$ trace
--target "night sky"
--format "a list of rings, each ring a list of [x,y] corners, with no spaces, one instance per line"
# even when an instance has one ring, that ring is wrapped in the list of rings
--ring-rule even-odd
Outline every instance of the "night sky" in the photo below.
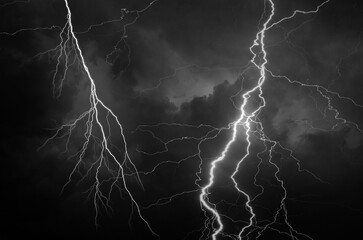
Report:
[[[261,43],[251,48],[257,35],[272,12],[270,1],[252,0],[68,0],[73,31],[67,21],[66,0],[34,0],[24,1],[0,0],[1,126],[1,170],[0,239],[16,239],[23,237],[38,239],[158,239],[174,240],[181,239],[212,239],[212,234],[220,227],[215,217],[200,201],[201,190],[210,182],[211,166],[220,156],[233,135],[233,126],[240,116],[245,94],[255,87],[261,77],[260,68],[264,61]],[[363,3],[358,0],[273,0],[275,11],[269,24],[280,22],[265,31],[264,46],[266,53],[266,73],[260,96],[257,91],[251,94],[244,110],[247,115],[260,108],[251,121],[248,137],[244,123],[236,124],[236,136],[222,161],[218,162],[213,172],[214,182],[207,191],[209,205],[218,212],[224,227],[217,239],[236,239],[243,228],[250,224],[250,205],[255,215],[250,226],[240,235],[241,239],[283,240],[288,239],[363,239],[363,162]],[[82,151],[90,129],[87,117],[79,118],[92,108],[92,84],[82,63],[75,37],[96,88],[97,97],[110,111],[97,104],[100,128],[94,118],[88,146]],[[102,129],[106,134],[106,141],[112,154],[103,152]],[[295,10],[316,11],[306,14],[299,12],[284,21],[279,20],[293,15]],[[123,127],[120,132],[115,116]]]

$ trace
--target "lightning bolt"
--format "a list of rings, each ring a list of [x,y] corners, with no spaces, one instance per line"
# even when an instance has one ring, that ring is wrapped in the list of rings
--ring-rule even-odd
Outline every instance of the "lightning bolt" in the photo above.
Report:
[[[242,125],[246,130],[245,134],[247,135],[246,140],[248,142],[247,147],[247,152],[246,154],[237,165],[235,171],[232,175],[231,178],[237,191],[247,197],[246,207],[247,207],[251,215],[249,224],[242,229],[240,235],[249,227],[253,224],[253,219],[256,217],[250,204],[250,196],[239,188],[237,183],[234,178],[238,171],[240,163],[248,156],[251,143],[249,139],[250,138],[251,124],[252,118],[256,116],[256,113],[260,111],[265,105],[265,101],[262,95],[262,86],[266,79],[266,71],[265,66],[267,62],[266,56],[267,54],[265,50],[264,41],[266,29],[274,14],[274,5],[272,1],[269,1],[272,9],[270,14],[264,23],[262,29],[257,33],[253,44],[250,48],[250,51],[253,55],[251,62],[259,69],[260,77],[257,82],[257,85],[250,90],[244,93],[242,97],[243,98],[243,102],[240,108],[241,114],[238,120],[233,123],[232,136],[219,157],[211,163],[211,167],[209,173],[209,183],[202,188],[200,196],[200,200],[203,206],[214,215],[219,226],[213,231],[212,238],[215,240],[217,236],[223,229],[223,225],[220,214],[218,212],[215,207],[211,206],[208,199],[208,189],[213,185],[215,176],[214,175],[214,171],[218,163],[224,160],[232,144],[235,140],[237,135],[239,125]],[[246,107],[252,94],[258,91],[258,97],[262,100],[263,104],[260,104],[258,108],[251,113],[247,113]],[[257,62],[257,53],[255,53],[253,49],[255,47],[260,47],[262,55],[262,63]],[[264,12],[261,18],[267,13]]]
[[[46,52],[57,50],[59,51],[56,68],[53,77],[53,84],[54,94],[59,98],[67,73],[71,66],[77,64],[89,82],[90,86],[89,100],[90,108],[84,112],[77,118],[69,123],[65,124],[58,128],[53,136],[46,140],[41,147],[45,146],[48,142],[58,137],[61,138],[67,136],[66,147],[66,151],[73,130],[83,121],[85,121],[86,129],[84,133],[84,141],[81,149],[73,156],[78,156],[78,160],[70,175],[68,180],[63,189],[70,183],[74,174],[79,172],[79,168],[83,163],[86,153],[92,139],[96,143],[101,147],[100,152],[95,161],[88,170],[86,175],[80,180],[82,181],[95,167],[95,181],[93,185],[89,190],[89,195],[93,192],[93,201],[95,209],[95,223],[98,227],[99,210],[101,206],[106,209],[112,209],[109,203],[111,193],[115,187],[119,188],[118,183],[120,180],[124,191],[126,192],[132,202],[132,206],[136,208],[137,214],[155,236],[160,237],[153,230],[148,222],[141,213],[140,207],[130,190],[127,183],[126,176],[131,176],[125,171],[131,171],[136,178],[142,188],[144,188],[140,178],[139,173],[129,154],[127,142],[121,122],[111,109],[98,96],[96,84],[90,72],[85,60],[73,27],[72,20],[72,13],[67,0],[64,1],[67,11],[67,20],[65,24],[61,29],[60,37],[61,41],[57,47]],[[115,148],[120,150],[111,143],[111,120],[116,122],[123,145],[122,159],[116,158]],[[102,168],[106,168],[112,176],[108,179],[101,179],[101,174]],[[111,181],[108,194],[106,196],[100,188]],[[80,34],[90,31],[93,27],[100,26],[117,20],[112,20],[103,23],[90,26],[86,31],[79,33]],[[138,14],[136,19],[130,24],[134,23],[139,16],[139,13],[150,7],[156,1],[152,1],[147,7],[140,11],[134,11]],[[51,30],[58,27],[54,26],[50,28],[38,28],[30,30]],[[126,28],[129,24],[125,24],[123,33],[122,42],[126,36]],[[12,33],[4,33],[12,35],[29,29],[22,29]],[[98,128],[100,132],[100,137],[94,135]],[[110,166],[113,162],[118,168],[114,169]],[[59,75],[61,80],[56,81]],[[67,132],[62,134],[63,130]],[[123,19],[124,15],[120,18]]]
[[[248,239],[252,236],[256,239],[260,238],[266,230],[272,230],[296,240],[302,237],[306,239],[312,239],[311,237],[294,229],[289,222],[287,208],[285,202],[288,196],[284,181],[280,175],[281,170],[274,159],[279,155],[283,155],[295,161],[299,172],[308,174],[322,184],[329,184],[310,171],[301,167],[299,159],[295,157],[293,151],[267,136],[259,116],[266,104],[263,91],[263,87],[268,77],[285,80],[290,84],[314,91],[326,102],[326,109],[321,112],[325,119],[328,111],[332,113],[336,123],[329,129],[315,128],[311,122],[308,127],[321,131],[334,131],[341,125],[347,124],[352,126],[362,133],[360,126],[354,122],[344,118],[337,108],[332,104],[335,99],[344,100],[359,108],[363,106],[352,99],[321,85],[300,82],[289,77],[276,74],[267,68],[268,60],[268,52],[265,44],[266,32],[284,22],[292,19],[299,14],[315,14],[331,0],[324,1],[313,10],[308,11],[296,10],[290,15],[272,23],[275,13],[275,5],[273,0],[264,0],[264,10],[258,23],[258,29],[253,42],[249,49],[252,57],[248,65],[243,68],[242,76],[250,69],[256,69],[259,73],[253,86],[243,93],[243,85],[237,93],[230,97],[232,104],[240,113],[237,119],[223,127],[217,127],[205,124],[195,126],[187,124],[175,123],[160,123],[152,125],[140,125],[134,131],[149,135],[162,146],[162,150],[151,152],[136,147],[136,151],[147,156],[155,156],[168,152],[170,144],[177,142],[195,142],[197,149],[195,153],[177,161],[161,161],[147,171],[139,171],[129,155],[129,148],[123,126],[117,116],[99,97],[94,79],[90,72],[78,41],[77,35],[89,33],[93,29],[111,23],[123,21],[127,13],[136,13],[134,20],[123,25],[122,35],[119,41],[115,44],[112,52],[106,56],[106,62],[112,64],[111,58],[118,56],[121,50],[119,45],[123,44],[128,52],[128,64],[125,69],[130,65],[130,59],[131,49],[127,43],[127,27],[135,23],[142,13],[151,7],[157,0],[152,1],[143,9],[130,11],[126,9],[121,9],[121,17],[92,25],[83,31],[75,32],[72,23],[72,13],[67,0],[63,0],[67,11],[67,20],[64,26],[58,26],[26,28],[11,32],[4,32],[0,34],[10,36],[26,31],[59,31],[60,43],[54,48],[40,53],[35,56],[53,53],[52,57],[57,60],[53,76],[53,92],[55,97],[60,98],[66,77],[72,66],[77,66],[90,86],[89,99],[90,107],[75,119],[55,129],[55,132],[41,147],[58,138],[66,138],[66,152],[74,130],[81,125],[85,126],[82,145],[79,151],[69,157],[78,159],[62,191],[69,185],[76,174],[82,174],[82,168],[88,166],[87,170],[79,182],[81,182],[94,171],[95,173],[94,183],[87,192],[92,199],[95,210],[95,223],[97,227],[101,208],[112,211],[110,203],[111,193],[117,188],[120,192],[126,192],[132,204],[132,210],[131,217],[135,208],[139,217],[154,235],[159,237],[142,214],[142,210],[165,205],[169,203],[175,198],[188,194],[199,193],[199,203],[206,219],[203,226],[195,231],[202,234],[201,239],[205,236],[214,240],[220,237],[226,237],[239,240]],[[140,206],[130,190],[127,178],[135,178],[143,190],[144,187],[140,177],[155,173],[160,167],[169,164],[179,165],[195,159],[199,160],[199,170],[195,174],[194,188],[179,192],[173,195],[161,198],[146,206]],[[239,135],[243,135],[246,146],[244,154],[234,167],[232,173],[229,177],[231,183],[240,196],[244,196],[246,200],[243,206],[237,204],[238,198],[234,204],[223,200],[214,204],[210,199],[210,190],[216,183],[216,171],[221,163],[227,161],[228,156]],[[262,184],[258,184],[257,179],[261,171],[260,166],[264,163],[269,164],[274,172],[274,176],[283,192],[278,209],[273,215],[273,220],[259,220],[253,202],[262,196],[265,190]],[[254,137],[263,144],[264,149],[256,155],[259,161],[254,178],[254,184],[262,191],[254,196],[244,191],[236,179],[239,173],[243,162],[252,155],[251,149]],[[201,146],[205,143],[216,139],[224,130],[232,133],[220,154],[211,161],[206,184],[201,186],[203,160]],[[166,140],[156,134],[153,130],[160,127],[185,128],[205,131],[201,136],[183,135]],[[218,205],[224,203],[246,209],[249,215],[247,221],[235,220],[218,210]],[[171,75],[160,78],[156,86],[142,90],[139,94],[159,88],[166,80],[175,77],[179,71],[191,68],[212,69],[191,64],[174,69]],[[236,235],[226,233],[224,219],[244,225]],[[121,150],[111,142],[111,124],[116,124],[122,143]],[[85,158],[93,142],[95,161],[87,165]],[[278,216],[283,216],[283,223],[287,230],[282,230],[278,227],[279,221]],[[242,99],[241,105],[237,107],[233,99],[240,95]],[[14,1],[0,6],[3,7],[18,3],[25,3],[30,1]],[[107,170],[111,177],[106,178],[102,177],[102,170]],[[354,49],[349,52],[347,56],[353,53],[361,43],[359,41]],[[336,65],[340,76],[339,65],[342,60]],[[108,191],[102,190],[108,187]]]
[[[216,205],[211,203],[208,197],[209,193],[209,189],[213,186],[215,178],[215,170],[220,162],[224,161],[239,132],[239,126],[243,126],[246,143],[247,141],[246,153],[237,164],[234,172],[230,177],[237,191],[247,198],[245,206],[250,215],[249,222],[242,228],[237,237],[239,239],[250,236],[248,235],[255,230],[247,231],[252,227],[259,229],[256,239],[260,237],[267,228],[273,229],[272,225],[277,222],[277,216],[281,213],[285,213],[285,223],[289,229],[288,235],[295,239],[299,236],[303,236],[310,239],[307,235],[297,232],[288,222],[285,200],[287,196],[287,192],[283,181],[279,176],[280,169],[277,164],[272,161],[273,155],[277,146],[289,152],[291,157],[297,160],[300,172],[307,172],[320,181],[325,182],[312,173],[300,167],[300,161],[292,156],[292,151],[283,147],[279,142],[270,139],[264,134],[262,123],[258,120],[258,115],[266,105],[262,87],[267,78],[266,73],[270,73],[274,77],[283,77],[275,75],[265,67],[268,62],[267,53],[265,46],[265,36],[267,31],[282,22],[293,18],[297,14],[304,14],[317,13],[322,6],[329,2],[328,0],[320,4],[315,10],[309,11],[295,10],[293,14],[270,24],[275,12],[275,6],[272,0],[265,1],[265,2],[265,9],[260,19],[259,25],[260,27],[262,19],[266,19],[257,33],[252,46],[249,49],[253,56],[250,62],[259,70],[259,78],[253,88],[245,92],[242,96],[243,102],[240,108],[240,116],[236,121],[232,123],[232,135],[219,157],[212,161],[209,173],[209,180],[207,184],[201,188],[201,193],[199,197],[202,206],[213,215],[212,220],[208,218],[205,224],[206,228],[211,225],[216,221],[219,227],[213,228],[212,239],[215,240],[218,236],[223,234],[224,225],[222,219],[222,214],[218,212]],[[240,188],[238,183],[235,178],[239,171],[241,163],[250,156],[251,138],[252,134],[260,136],[258,138],[265,146],[265,152],[268,148],[267,143],[271,145],[268,150],[269,154],[268,162],[276,168],[275,177],[283,190],[284,194],[280,204],[280,208],[275,215],[274,221],[268,223],[263,226],[257,226],[256,215],[251,204],[253,200],[263,194],[263,186],[256,184],[256,177],[260,170],[259,167],[262,161],[260,156],[263,152],[256,155],[260,160],[255,178],[255,185],[262,188],[262,192],[253,198],[247,193]],[[358,107],[362,107],[353,100],[342,96],[338,93],[329,90],[319,85],[311,85],[291,80],[284,76],[290,83],[297,83],[303,87],[315,88],[319,92],[322,97],[326,99],[329,110],[334,112],[334,118],[344,124],[352,124],[361,132],[362,132],[358,125],[343,118],[339,117],[339,111],[333,107],[331,103],[332,99],[327,94],[331,94],[343,99],[348,100]],[[248,113],[248,109],[251,103],[251,97],[256,93],[260,103],[257,108]],[[266,1],[268,3],[270,10],[268,15],[266,8]],[[257,130],[252,130],[254,124]],[[274,230],[284,234],[280,230],[274,229]],[[335,125],[331,130],[335,129]],[[256,47],[259,50],[255,51]]]

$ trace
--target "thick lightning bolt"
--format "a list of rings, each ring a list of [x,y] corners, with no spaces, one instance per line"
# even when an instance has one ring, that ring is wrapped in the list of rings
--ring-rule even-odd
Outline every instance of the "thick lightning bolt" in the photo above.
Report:
[[[271,6],[271,13],[263,25],[261,30],[257,33],[253,44],[250,48],[250,50],[253,55],[251,62],[259,69],[260,75],[256,85],[250,90],[243,94],[243,102],[240,108],[241,114],[238,120],[234,122],[232,128],[233,132],[231,138],[218,158],[212,162],[209,174],[209,183],[202,188],[200,196],[200,200],[203,206],[211,212],[215,217],[219,225],[212,235],[212,239],[216,239],[217,235],[223,230],[223,225],[220,214],[218,212],[215,207],[211,206],[208,200],[208,189],[213,185],[215,176],[214,175],[214,171],[217,166],[217,163],[223,161],[232,144],[235,140],[238,132],[238,126],[241,125],[245,128],[246,139],[248,143],[247,146],[247,152],[246,154],[237,165],[235,172],[232,174],[231,178],[234,183],[236,189],[241,193],[247,197],[247,201],[246,206],[251,215],[249,224],[242,229],[240,236],[244,231],[244,230],[252,225],[255,214],[252,207],[250,205],[250,196],[239,188],[237,183],[234,178],[234,177],[238,170],[240,163],[248,156],[251,143],[249,139],[250,135],[252,120],[256,115],[265,105],[265,101],[262,95],[262,86],[266,79],[266,71],[265,66],[267,62],[266,55],[267,55],[264,44],[265,33],[266,29],[274,14],[274,3],[270,0],[269,2]],[[257,109],[250,113],[249,114],[246,108],[248,105],[250,97],[254,92],[258,92],[258,96],[262,102]],[[262,54],[262,62],[258,62],[259,58],[259,54],[254,52],[254,47],[260,47],[260,51]],[[266,13],[265,11],[261,18],[263,18]]]
[[[292,18],[299,13],[304,14],[317,13],[322,6],[330,1],[329,0],[322,3],[315,10],[307,11],[296,10],[292,15],[270,24],[275,12],[274,1],[268,0],[270,11],[267,15],[266,7],[260,19],[260,23],[264,19],[266,19],[257,33],[253,44],[250,48],[250,51],[253,55],[251,62],[259,71],[259,78],[254,87],[242,94],[243,102],[240,108],[240,116],[233,124],[232,131],[232,135],[219,157],[212,162],[209,172],[209,182],[201,188],[200,201],[203,207],[213,214],[212,225],[215,220],[219,226],[213,229],[212,239],[216,240],[218,235],[222,234],[224,226],[222,220],[222,216],[218,211],[215,204],[210,203],[208,198],[209,190],[214,183],[215,175],[215,170],[219,162],[226,160],[226,157],[239,132],[239,126],[243,127],[247,142],[246,153],[238,163],[233,173],[230,177],[234,184],[235,189],[247,198],[245,206],[250,214],[249,223],[243,227],[238,235],[238,239],[247,238],[252,231],[248,232],[249,227],[254,227],[259,229],[257,239],[268,228],[272,229],[272,224],[276,222],[278,214],[285,213],[285,223],[289,228],[289,235],[294,239],[300,235],[310,239],[309,236],[299,233],[291,227],[288,222],[285,201],[287,194],[283,181],[278,175],[280,170],[278,166],[272,161],[274,149],[278,146],[284,150],[289,152],[291,157],[296,160],[299,167],[298,171],[305,171],[321,182],[325,182],[307,170],[300,168],[300,161],[293,156],[291,150],[285,148],[279,143],[270,139],[264,134],[262,125],[257,116],[266,104],[262,88],[265,81],[267,72],[276,77],[271,71],[267,70],[266,65],[268,62],[264,39],[265,35],[268,30],[284,21]],[[259,172],[259,166],[263,159],[259,156],[262,152],[256,155],[260,160],[255,178],[255,185],[262,188],[262,192],[253,198],[240,188],[235,178],[239,171],[240,165],[250,154],[251,140],[251,134],[257,135],[259,140],[265,145],[265,152],[268,148],[266,144],[272,145],[269,148],[269,163],[276,168],[275,177],[280,184],[284,192],[284,196],[281,200],[280,208],[275,216],[275,220],[261,227],[256,225],[256,215],[250,203],[263,193],[264,188],[256,183],[256,177]],[[361,130],[356,123],[351,122],[339,117],[339,112],[331,104],[331,98],[328,94],[336,95],[341,99],[347,99],[357,106],[362,107],[350,98],[341,97],[338,93],[330,91],[322,86],[305,84],[298,82],[300,86],[316,88],[320,95],[327,100],[329,110],[335,112],[335,119],[342,122],[344,124],[348,123],[353,124],[360,132]],[[251,104],[251,96],[257,94],[260,103],[257,108],[249,112],[248,109]],[[291,84],[296,82],[287,78]],[[210,219],[207,219],[206,226],[210,223]],[[283,233],[276,229],[273,230]],[[258,130],[251,130],[254,128]]]
[[[164,164],[180,164],[185,161],[193,158],[197,155],[200,159],[199,170],[195,183],[200,189],[199,199],[202,207],[206,210],[206,220],[203,228],[194,231],[202,231],[201,239],[206,236],[216,240],[218,236],[241,239],[248,238],[254,234],[257,240],[268,229],[295,239],[301,238],[312,239],[307,235],[299,232],[290,225],[285,201],[287,197],[287,192],[284,182],[279,175],[280,169],[273,159],[275,154],[285,155],[296,162],[299,172],[308,174],[319,182],[325,184],[330,184],[310,171],[301,167],[299,159],[294,156],[293,151],[283,146],[280,142],[270,139],[264,132],[264,128],[258,116],[261,111],[266,105],[263,95],[263,87],[268,74],[273,78],[284,78],[291,84],[297,84],[301,87],[309,88],[311,91],[315,90],[327,103],[327,110],[333,112],[337,124],[330,129],[323,129],[308,125],[313,129],[324,131],[331,131],[336,129],[338,124],[348,124],[352,125],[361,132],[361,130],[357,124],[341,117],[339,112],[332,104],[333,97],[348,101],[357,107],[363,107],[351,98],[343,96],[320,85],[302,83],[284,76],[280,76],[267,69],[268,62],[265,41],[266,32],[284,21],[290,20],[298,14],[308,14],[317,13],[329,0],[318,5],[315,10],[308,11],[296,10],[289,16],[272,23],[271,22],[275,12],[275,6],[273,0],[266,1],[265,9],[259,21],[259,30],[250,49],[252,55],[251,64],[245,67],[242,76],[249,68],[256,68],[259,73],[259,77],[254,86],[242,95],[243,101],[239,108],[232,100],[242,92],[242,88],[230,98],[233,104],[240,112],[240,118],[221,129],[211,127],[211,131],[201,138],[187,137],[179,137],[165,141],[158,137],[151,129],[163,125],[171,127],[201,127],[175,123],[167,123],[139,126],[138,130],[149,134],[157,141],[164,145],[164,149],[153,153],[141,152],[147,155],[155,155],[164,153],[168,151],[168,144],[177,141],[183,141],[194,140],[198,141],[198,152],[179,161],[165,161],[158,164],[146,174],[153,173],[160,166]],[[238,222],[217,210],[218,203],[212,203],[209,199],[210,189],[215,183],[215,172],[220,162],[225,161],[230,150],[239,133],[245,136],[246,143],[245,154],[238,163],[230,178],[238,192],[247,198],[245,206],[251,216],[237,236],[229,235],[223,231],[224,227],[223,217],[234,223]],[[262,155],[266,152],[268,153],[267,161],[275,170],[274,176],[283,191],[283,195],[280,201],[280,206],[274,216],[273,221],[265,220],[258,220],[251,203],[264,194],[264,189],[262,185],[257,184],[257,179],[263,159]],[[236,178],[243,161],[251,155],[250,150],[252,144],[251,137],[255,137],[265,145],[265,150],[256,155],[259,160],[258,169],[254,177],[254,184],[261,189],[260,193],[252,197],[240,188]],[[202,187],[197,183],[200,179],[202,159],[200,146],[204,142],[215,139],[222,130],[232,130],[232,135],[218,158],[214,159],[209,170],[209,182]],[[146,208],[167,204],[175,198],[185,194],[194,193],[195,189],[182,192],[160,199]],[[282,224],[277,220],[280,215],[284,216],[284,224],[288,230],[282,230],[275,226]],[[160,79],[159,83],[155,88],[159,87],[165,79],[175,76],[175,74]],[[254,102],[259,102],[258,106],[251,109]],[[207,212],[213,214],[212,218],[207,217]],[[210,237],[210,225],[213,231]],[[225,202],[231,206],[234,204]],[[218,226],[214,227],[216,222]],[[270,8],[269,12],[266,7]],[[326,117],[326,113],[322,114]]]

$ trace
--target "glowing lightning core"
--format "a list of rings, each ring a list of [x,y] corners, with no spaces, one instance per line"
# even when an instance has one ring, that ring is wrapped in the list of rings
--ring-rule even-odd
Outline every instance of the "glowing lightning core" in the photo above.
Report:
[[[274,222],[267,224],[263,227],[254,226],[259,228],[258,237],[261,236],[262,232],[272,225],[276,220],[277,215],[281,212],[286,212],[285,201],[287,194],[283,181],[278,177],[279,167],[271,161],[273,152],[276,146],[289,151],[291,156],[291,151],[285,148],[279,143],[270,139],[264,134],[262,124],[258,118],[258,114],[266,104],[263,94],[262,87],[266,79],[266,72],[270,73],[274,76],[270,71],[266,69],[267,59],[267,53],[265,47],[265,33],[274,26],[284,21],[292,18],[299,13],[306,14],[313,13],[317,13],[321,7],[329,1],[328,0],[319,5],[315,10],[307,11],[296,10],[292,15],[270,24],[275,12],[274,1],[268,0],[269,6],[271,10],[266,18],[266,7],[260,19],[259,26],[264,18],[266,19],[260,29],[257,33],[252,46],[249,48],[253,56],[250,62],[259,70],[259,78],[256,85],[242,95],[243,102],[240,108],[240,117],[233,123],[232,131],[232,135],[219,157],[212,162],[209,172],[209,183],[202,188],[199,198],[202,206],[212,213],[219,226],[213,229],[212,239],[216,240],[218,235],[222,233],[224,226],[221,217],[214,204],[210,203],[208,198],[209,190],[214,183],[215,175],[215,170],[218,163],[224,160],[233,142],[235,142],[238,131],[238,126],[242,125],[245,130],[246,140],[247,144],[246,149],[246,153],[238,163],[233,173],[230,177],[234,184],[236,190],[247,198],[245,205],[250,214],[249,223],[243,227],[238,235],[238,240],[249,234],[244,232],[254,224],[256,216],[251,205],[251,198],[247,193],[240,189],[235,177],[239,170],[240,165],[250,154],[251,138],[251,124],[257,125],[257,129],[253,133],[259,133],[259,138],[265,146],[265,152],[267,148],[266,142],[273,145],[269,149],[269,163],[276,168],[275,177],[284,191],[284,196],[281,201],[280,208],[276,214]],[[337,95],[341,98],[341,96],[324,88],[319,86],[317,89],[320,94],[328,100],[329,110],[334,111],[336,120],[343,120],[337,116],[340,114],[330,105],[330,98],[323,94],[321,88],[332,94]],[[257,94],[260,102],[257,108],[248,114],[247,107],[249,106],[250,100],[252,94]],[[293,235],[302,235],[308,238],[311,238],[304,234],[298,232],[291,227],[287,220],[287,216],[285,214],[285,222],[289,228],[290,235],[293,239],[297,238]],[[307,170],[300,170],[299,160],[297,163],[300,171],[305,171],[321,182],[323,181]],[[307,86],[307,84],[298,83],[302,86]],[[353,100],[349,99],[350,100],[357,106]],[[256,48],[260,50],[255,52]],[[317,86],[308,86],[312,88]],[[356,124],[355,127],[360,130]],[[345,119],[343,122],[348,123]],[[290,79],[287,80],[292,83]],[[262,194],[261,192],[258,196]]]
[[[219,157],[213,161],[209,173],[210,177],[209,179],[209,183],[202,188],[200,196],[200,200],[204,207],[208,209],[216,218],[219,226],[212,235],[212,239],[216,239],[217,235],[223,230],[223,224],[221,220],[221,216],[216,209],[208,204],[208,189],[213,185],[214,181],[214,172],[217,163],[224,160],[227,153],[232,143],[235,141],[237,133],[237,127],[241,124],[246,130],[246,139],[248,143],[247,148],[247,153],[246,154],[237,165],[236,169],[231,178],[234,183],[236,189],[241,193],[247,197],[247,201],[246,205],[251,215],[249,224],[242,229],[241,234],[242,234],[244,230],[252,225],[252,221],[255,216],[252,207],[249,205],[250,201],[250,196],[237,187],[238,185],[234,178],[234,177],[238,170],[240,164],[249,154],[250,143],[249,138],[251,120],[255,115],[265,104],[264,98],[262,96],[262,90],[261,88],[266,78],[265,71],[266,73],[265,65],[267,62],[266,56],[267,54],[264,47],[264,43],[265,33],[268,24],[271,20],[274,14],[274,3],[270,0],[269,1],[272,10],[270,14],[264,24],[262,29],[257,33],[253,44],[250,48],[250,50],[253,55],[251,62],[259,69],[260,73],[260,77],[258,80],[257,85],[248,91],[243,94],[243,102],[240,108],[241,114],[238,120],[233,123],[233,131],[232,136]],[[253,113],[248,114],[246,108],[248,101],[251,96],[255,91],[259,92],[258,97],[262,100],[263,104],[260,104],[258,108],[252,112]],[[254,47],[260,47],[262,54],[262,63],[257,63],[256,60],[257,54],[253,50]],[[263,17],[265,13],[264,11]]]

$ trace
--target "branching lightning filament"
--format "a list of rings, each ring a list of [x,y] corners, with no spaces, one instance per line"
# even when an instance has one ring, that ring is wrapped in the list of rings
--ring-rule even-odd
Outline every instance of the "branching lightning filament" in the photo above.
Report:
[[[68,128],[68,141],[73,131],[81,121],[86,121],[86,130],[84,133],[84,141],[81,150],[77,153],[78,157],[77,163],[69,177],[69,179],[63,189],[71,182],[73,176],[82,163],[87,150],[90,146],[91,138],[95,138],[101,147],[101,150],[96,162],[92,164],[91,168],[87,171],[96,168],[95,178],[95,182],[89,192],[93,194],[93,201],[96,212],[95,219],[96,227],[98,224],[99,209],[101,205],[107,210],[112,209],[109,203],[111,193],[115,187],[119,188],[117,183],[121,180],[123,189],[129,197],[139,216],[145,223],[149,229],[154,235],[158,236],[152,229],[150,225],[142,215],[138,204],[129,189],[126,179],[127,171],[131,171],[143,189],[143,186],[136,167],[129,155],[127,143],[123,127],[119,119],[114,113],[99,97],[97,93],[97,87],[86,63],[72,24],[72,13],[67,0],[64,0],[67,10],[67,22],[63,27],[60,34],[61,42],[55,49],[59,51],[56,68],[53,79],[54,94],[58,97],[60,96],[64,81],[69,67],[76,63],[80,65],[80,69],[84,74],[90,85],[90,91],[89,100],[90,108],[79,116],[77,119],[67,124],[62,125],[53,136],[46,141],[43,146],[55,138],[59,136],[62,131]],[[110,139],[112,133],[108,130],[111,128],[110,121],[116,122],[123,144],[123,159],[116,158],[115,148]],[[112,175],[110,179],[100,180],[100,173],[103,167],[107,168]],[[103,193],[101,189],[101,184],[112,181],[108,194]],[[94,134],[97,129],[101,132],[101,137],[97,138]],[[108,165],[112,163],[119,169],[110,169]],[[60,72],[62,66],[64,70]],[[106,112],[103,115],[102,111]]]

